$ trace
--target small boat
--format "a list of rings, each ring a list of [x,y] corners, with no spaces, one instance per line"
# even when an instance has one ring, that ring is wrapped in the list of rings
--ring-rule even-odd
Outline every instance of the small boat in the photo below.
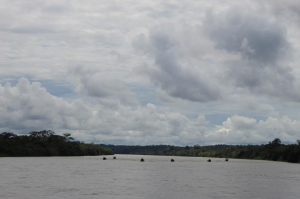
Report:
[[[103,157],[103,160],[106,160],[106,157]]]
[[[211,162],[211,159],[208,159],[207,162]]]
[[[171,158],[171,162],[174,162],[176,160],[172,159]]]
[[[142,157],[140,161],[143,162],[144,162],[144,159]]]

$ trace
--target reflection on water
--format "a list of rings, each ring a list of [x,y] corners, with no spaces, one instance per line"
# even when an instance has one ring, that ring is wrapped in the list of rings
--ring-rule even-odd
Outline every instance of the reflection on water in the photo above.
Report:
[[[299,198],[300,192],[300,179],[299,164],[250,160],[241,160],[231,159],[227,162],[223,159],[211,158],[212,162],[207,162],[207,158],[155,156],[121,155],[116,155],[116,160],[111,156],[106,156],[107,160],[103,160],[103,156],[89,157],[37,157],[15,158],[0,158],[0,198],[24,199],[45,198],[87,198],[116,199],[166,199],[197,198],[268,198],[272,199],[279,198]],[[145,161],[141,162],[142,157]],[[171,162],[172,157],[175,161]]]

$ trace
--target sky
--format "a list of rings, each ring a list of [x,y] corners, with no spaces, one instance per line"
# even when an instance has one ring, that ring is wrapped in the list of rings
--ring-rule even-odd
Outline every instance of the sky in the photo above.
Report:
[[[38,0],[1,0],[0,5],[0,132],[11,132],[19,134],[27,134],[32,131],[52,130],[58,134],[69,133],[78,141],[110,144],[143,145],[164,144],[175,145],[250,144],[265,144],[277,138],[281,139],[282,143],[295,143],[300,136],[300,2],[296,0],[229,0],[201,0],[195,1],[167,0],[161,1],[105,0],[101,1],[57,0],[48,1]]]

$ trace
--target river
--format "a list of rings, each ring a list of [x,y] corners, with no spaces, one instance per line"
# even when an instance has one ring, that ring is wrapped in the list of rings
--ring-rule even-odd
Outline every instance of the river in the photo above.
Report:
[[[227,162],[218,158],[211,158],[212,162],[206,162],[208,158],[190,157],[148,156],[130,155],[116,155],[117,159],[113,160],[113,156],[105,156],[108,160],[102,160],[103,156],[67,157],[40,157],[0,158],[0,199],[54,199],[58,198],[87,199],[91,198],[112,199],[157,199],[222,198],[253,198],[274,199],[278,198],[291,199],[300,198],[300,165],[280,162],[249,160],[231,159]],[[138,161],[143,157],[145,162]],[[169,162],[173,158],[176,162]]]

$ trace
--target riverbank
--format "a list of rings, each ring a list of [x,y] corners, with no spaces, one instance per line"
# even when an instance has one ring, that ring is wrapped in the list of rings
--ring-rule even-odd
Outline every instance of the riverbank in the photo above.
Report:
[[[281,144],[281,140],[277,138],[267,144],[261,145],[223,145],[201,146],[198,145],[181,147],[181,146],[160,145],[140,146],[114,145],[102,145],[111,148],[114,153],[119,154],[127,154],[150,155],[182,156],[199,157],[231,158],[242,159],[269,160],[296,163],[300,163],[300,144],[293,144],[287,145]]]

